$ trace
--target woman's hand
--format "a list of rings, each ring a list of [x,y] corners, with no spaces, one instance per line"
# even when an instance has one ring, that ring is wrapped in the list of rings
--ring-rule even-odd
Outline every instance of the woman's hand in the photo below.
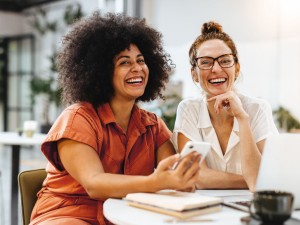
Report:
[[[205,189],[208,187],[206,186],[208,181],[209,180],[211,175],[210,172],[211,169],[207,166],[205,159],[200,165],[201,175],[200,173],[197,181],[196,185],[196,189]]]
[[[201,158],[199,154],[192,152],[182,159],[180,159],[180,155],[178,154],[171,156],[161,161],[158,165],[156,170],[153,174],[156,183],[161,186],[161,189],[189,190],[195,190],[195,184],[198,178],[199,174],[199,162]],[[180,161],[175,169],[172,170],[173,164]]]
[[[200,164],[200,171],[198,179],[196,183],[196,188],[199,189],[244,189],[248,187],[242,175],[235,174],[216,170],[209,168],[205,160]]]
[[[231,115],[235,117],[239,120],[240,119],[248,118],[249,116],[245,111],[239,98],[236,94],[236,93],[232,91],[229,91],[227,92],[210,98],[206,100],[209,101],[213,101],[215,100],[214,108],[216,113],[219,114],[222,109],[225,109]]]

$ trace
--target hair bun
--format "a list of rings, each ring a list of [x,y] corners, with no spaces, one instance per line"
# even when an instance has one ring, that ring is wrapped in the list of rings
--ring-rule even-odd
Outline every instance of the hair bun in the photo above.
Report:
[[[222,26],[218,23],[211,21],[210,22],[204,23],[202,27],[201,31],[203,35],[210,33],[222,33],[223,31]]]

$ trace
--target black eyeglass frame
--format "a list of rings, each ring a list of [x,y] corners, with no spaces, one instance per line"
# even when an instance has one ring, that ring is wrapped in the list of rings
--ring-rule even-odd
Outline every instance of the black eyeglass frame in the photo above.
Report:
[[[220,67],[223,68],[229,68],[235,65],[235,56],[236,58],[235,54],[231,53],[229,54],[224,54],[219,56],[215,58],[207,56],[198,57],[194,59],[195,63],[195,66],[196,64],[198,68],[202,70],[209,70],[213,68],[215,61],[217,61]],[[198,63],[197,63],[199,59],[201,59],[202,58],[209,58],[213,60],[212,66],[210,68],[204,69],[199,67]],[[233,57],[233,64],[230,66],[225,66],[225,67],[220,64],[219,59],[220,58],[228,55],[232,55]]]

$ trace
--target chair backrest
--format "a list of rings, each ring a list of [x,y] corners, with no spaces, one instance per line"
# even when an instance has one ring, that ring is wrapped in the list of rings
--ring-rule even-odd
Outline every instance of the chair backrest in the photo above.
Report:
[[[21,172],[18,176],[18,181],[20,192],[21,201],[21,205],[23,221],[23,225],[28,225],[30,221],[31,213],[37,199],[37,195],[38,191],[42,188],[42,184],[47,174],[45,170],[46,169],[37,169],[35,170],[29,170]]]

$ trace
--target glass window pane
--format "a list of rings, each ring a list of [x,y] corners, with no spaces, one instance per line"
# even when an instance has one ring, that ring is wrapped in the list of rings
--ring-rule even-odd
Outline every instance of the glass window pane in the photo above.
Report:
[[[21,45],[20,66],[21,66],[20,70],[23,72],[30,73],[31,71],[31,40],[29,39],[24,39],[23,41],[22,39]]]
[[[8,114],[8,122],[9,120],[8,127],[8,131],[18,131],[19,128],[20,130],[23,126],[24,121],[33,119],[31,117],[31,112],[29,111],[10,110]]]
[[[19,127],[18,116],[18,112],[14,111],[9,111],[8,116],[8,131],[17,131],[18,127]]]
[[[29,111],[20,111],[19,114],[19,122],[18,127],[22,128],[23,126],[24,121],[33,119],[31,117],[31,112]]]
[[[8,78],[8,106],[10,107],[14,107],[18,106],[18,91],[19,93],[18,85],[19,81],[18,80],[18,76],[15,74],[10,74]]]
[[[11,41],[10,43],[9,41],[8,50],[9,54],[8,55],[8,70],[11,72],[17,73],[18,69],[18,42],[16,41]]]
[[[4,74],[2,73],[4,66],[4,62],[0,60],[0,105],[4,100]]]
[[[20,101],[21,107],[30,107],[31,105],[31,101],[30,96],[31,92],[30,85],[31,76],[30,74],[26,74],[22,76],[21,75],[20,83],[21,87],[20,88]]]
[[[32,37],[24,36],[25,37],[8,38],[8,47],[7,51],[8,59],[8,72],[7,77],[8,81],[7,94],[8,99],[7,100],[8,108],[6,109],[7,115],[7,130],[11,131],[15,131],[22,126],[24,121],[32,119],[33,115],[32,114],[30,81],[33,73],[33,56],[34,52],[32,52]]]

